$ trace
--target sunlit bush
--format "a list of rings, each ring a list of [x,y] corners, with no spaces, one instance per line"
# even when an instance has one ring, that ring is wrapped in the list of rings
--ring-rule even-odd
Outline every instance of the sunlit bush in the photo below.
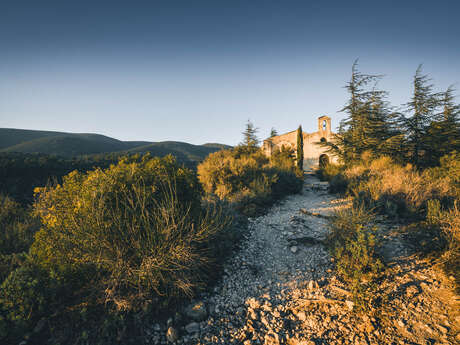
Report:
[[[455,151],[441,158],[439,167],[419,171],[409,164],[404,166],[396,163],[386,156],[374,159],[363,159],[346,169],[342,175],[345,179],[347,186],[347,192],[354,197],[354,205],[364,204],[367,208],[373,209],[394,218],[402,218],[412,223],[404,227],[407,236],[413,244],[417,244],[417,250],[424,255],[436,253],[437,258],[441,256],[447,264],[448,270],[457,272],[460,265],[460,250],[458,202],[460,195],[460,154]],[[458,273],[454,273],[458,282]]]
[[[438,171],[434,172],[430,170],[420,172],[410,165],[402,166],[395,163],[388,157],[381,157],[370,161],[363,160],[345,170],[343,174],[346,180],[348,193],[356,198],[357,202],[363,202],[368,206],[384,212],[394,217],[418,217],[425,218],[427,211],[427,201],[432,200],[439,200],[444,207],[452,205],[456,197],[456,192],[449,174],[442,174]]]
[[[350,209],[343,209],[336,212],[331,219],[328,241],[331,253],[335,259],[337,271],[342,278],[350,285],[356,305],[361,308],[365,309],[374,303],[373,299],[372,292],[376,287],[375,282],[384,267],[376,252],[377,247],[376,232],[377,228],[373,223],[374,219],[373,214],[366,209],[363,205],[354,206]]]
[[[87,283],[86,288],[103,301],[113,303],[117,309],[135,309],[154,300],[154,296],[162,296],[163,301],[186,294],[190,294],[203,278],[202,272],[209,259],[207,252],[209,241],[227,226],[230,220],[216,207],[203,209],[201,205],[201,188],[195,175],[190,171],[179,166],[172,157],[154,158],[145,157],[141,159],[127,158],[105,170],[98,169],[84,174],[75,171],[64,177],[63,185],[37,190],[35,209],[44,224],[37,234],[30,253],[42,268],[64,274],[81,274]]]
[[[206,160],[198,166],[199,179],[207,193],[217,195],[220,199],[232,202],[239,210],[248,215],[254,215],[262,208],[269,205],[284,195],[299,192],[302,186],[302,172],[295,167],[291,153],[284,151],[276,154],[270,159],[257,149],[248,149],[244,147],[238,147],[232,150],[224,150],[209,155]]]

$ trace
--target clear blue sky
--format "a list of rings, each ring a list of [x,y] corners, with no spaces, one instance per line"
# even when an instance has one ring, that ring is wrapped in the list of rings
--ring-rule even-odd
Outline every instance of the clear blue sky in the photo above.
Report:
[[[123,140],[146,140],[151,141],[178,140],[198,144],[208,142],[235,144],[241,140],[241,133],[248,118],[260,129],[260,137],[267,137],[272,126],[280,132],[293,130],[301,123],[306,131],[316,130],[316,117],[326,114],[332,116],[334,127],[344,115],[338,112],[347,99],[343,85],[348,81],[353,61],[358,57],[362,72],[387,75],[379,85],[390,92],[390,100],[396,107],[410,98],[412,76],[420,62],[440,91],[460,81],[460,1],[255,1],[221,0],[199,1],[50,1],[0,1],[0,127],[101,133]]]

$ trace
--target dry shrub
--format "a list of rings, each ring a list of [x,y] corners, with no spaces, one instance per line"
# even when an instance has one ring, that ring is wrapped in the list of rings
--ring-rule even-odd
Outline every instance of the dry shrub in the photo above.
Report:
[[[125,159],[105,170],[98,169],[86,174],[74,172],[65,177],[62,185],[40,190],[37,196],[36,211],[42,219],[43,227],[37,234],[31,252],[41,266],[49,270],[54,270],[65,276],[69,272],[79,272],[84,282],[86,278],[88,285],[80,288],[86,289],[106,302],[111,301],[120,309],[136,309],[159,296],[166,304],[169,299],[191,294],[197,286],[204,282],[203,271],[209,260],[207,253],[208,244],[217,233],[226,229],[230,221],[218,207],[204,209],[201,204],[201,189],[195,176],[192,172],[177,165],[172,157],[147,159],[138,160]]]
[[[448,245],[446,250],[443,256],[446,264],[445,266],[448,272],[452,273],[454,275],[457,287],[460,287],[460,210],[456,202],[453,208],[440,214],[439,221],[441,225],[441,228],[447,240]]]
[[[427,201],[436,199],[441,201],[443,205],[452,203],[456,196],[449,177],[445,177],[432,178],[429,171],[420,172],[413,168],[410,164],[403,166],[396,164],[388,157],[381,157],[368,162],[364,161],[347,169],[344,174],[348,180],[349,192],[360,200],[371,206],[386,212],[393,216],[419,216],[423,217],[426,215]]]
[[[243,147],[238,147],[232,150],[223,150],[209,155],[198,167],[198,177],[206,193],[217,196],[222,200],[226,200],[234,204],[238,210],[249,216],[255,215],[278,199],[286,195],[299,192],[302,186],[303,173],[296,167],[289,151],[283,151],[275,155],[270,159],[257,149],[250,149]]]
[[[324,165],[320,168],[321,169],[316,170],[316,175],[323,181],[330,181],[336,176],[342,172],[343,168],[343,166],[338,164],[332,163],[328,163]]]
[[[460,230],[460,216],[458,206],[458,202],[460,195],[460,153],[453,152],[441,158],[441,166],[422,171],[417,170],[409,164],[405,166],[394,163],[389,157],[381,157],[370,161],[362,160],[357,164],[348,168],[344,173],[348,184],[348,192],[353,195],[355,204],[363,203],[368,207],[373,208],[394,218],[400,217],[413,222],[406,227],[408,231],[407,236],[417,246],[419,251],[424,254],[444,252],[443,257],[446,263],[447,270],[453,273],[459,282],[460,242],[459,236]]]

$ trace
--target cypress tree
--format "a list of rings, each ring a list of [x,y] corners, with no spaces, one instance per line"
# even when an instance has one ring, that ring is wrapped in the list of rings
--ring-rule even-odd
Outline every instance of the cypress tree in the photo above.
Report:
[[[299,169],[303,170],[303,162],[304,158],[303,147],[303,134],[301,125],[299,125],[297,132],[297,165]]]
[[[270,138],[275,137],[273,136],[278,136],[278,133],[274,127],[272,127],[271,130],[270,134]]]

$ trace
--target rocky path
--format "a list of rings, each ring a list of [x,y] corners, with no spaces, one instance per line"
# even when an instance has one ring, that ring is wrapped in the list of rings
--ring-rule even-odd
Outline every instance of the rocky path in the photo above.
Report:
[[[460,315],[456,309],[459,305],[456,301],[448,281],[441,281],[436,271],[414,258],[399,258],[397,263],[390,263],[386,278],[379,291],[382,295],[391,296],[387,303],[386,312],[362,314],[355,311],[350,292],[334,275],[332,261],[323,243],[327,232],[328,216],[335,208],[346,207],[347,202],[327,193],[327,184],[320,182],[312,175],[307,175],[302,194],[292,195],[273,207],[266,215],[250,220],[249,230],[240,250],[226,266],[224,276],[212,293],[191,304],[183,316],[169,321],[161,336],[156,338],[156,343],[172,342],[182,344],[304,344],[456,344],[460,339]]]

